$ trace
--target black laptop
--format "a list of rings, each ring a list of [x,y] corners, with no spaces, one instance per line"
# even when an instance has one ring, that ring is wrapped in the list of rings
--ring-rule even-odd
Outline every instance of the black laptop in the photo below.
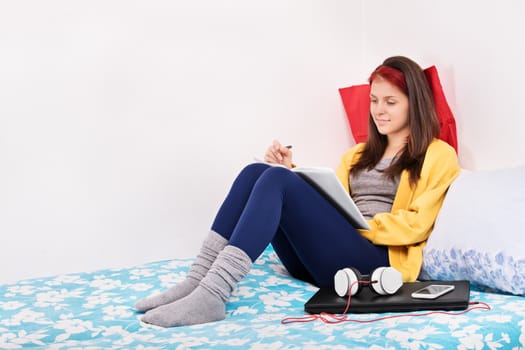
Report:
[[[458,281],[435,281],[413,282],[404,283],[402,287],[393,295],[384,296],[376,294],[369,288],[364,286],[358,294],[351,297],[348,313],[374,313],[397,312],[408,312],[428,310],[463,310],[468,308],[470,296],[470,285],[469,281],[463,280]],[[339,297],[332,288],[321,288],[306,302],[304,308],[307,313],[316,314],[323,312],[338,314],[343,313],[347,305],[348,297]],[[416,299],[410,295],[417,290],[431,284],[454,285],[454,290],[435,299]]]

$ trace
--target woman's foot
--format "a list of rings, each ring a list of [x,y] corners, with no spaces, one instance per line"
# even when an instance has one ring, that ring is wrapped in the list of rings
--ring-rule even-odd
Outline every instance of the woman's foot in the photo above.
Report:
[[[139,300],[135,305],[135,308],[137,311],[144,312],[162,305],[168,304],[183,298],[188,295],[195,290],[195,288],[199,285],[199,281],[191,278],[186,278],[186,279],[165,291],[159,294]]]
[[[162,305],[176,301],[188,295],[198,286],[200,281],[204,278],[217,257],[227,244],[228,240],[219,234],[211,230],[202,245],[200,251],[191,267],[185,280],[163,292],[159,294],[139,300],[135,305],[136,311],[144,312]]]

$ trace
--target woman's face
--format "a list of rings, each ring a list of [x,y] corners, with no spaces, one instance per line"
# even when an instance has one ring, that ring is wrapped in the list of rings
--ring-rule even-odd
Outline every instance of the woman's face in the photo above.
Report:
[[[410,134],[408,113],[409,111],[409,104],[408,97],[397,87],[381,77],[378,77],[371,82],[370,105],[370,111],[379,133],[387,136],[390,141],[393,138],[406,138]]]

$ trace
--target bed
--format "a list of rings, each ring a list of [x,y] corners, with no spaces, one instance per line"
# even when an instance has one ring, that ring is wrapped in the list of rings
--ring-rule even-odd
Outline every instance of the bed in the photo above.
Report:
[[[462,172],[449,189],[432,234],[424,250],[424,264],[420,278],[430,280],[470,280],[471,284],[471,301],[487,303],[492,310],[474,310],[460,315],[444,314],[413,316],[402,314],[357,314],[350,317],[357,321],[330,325],[319,321],[282,324],[283,318],[304,316],[304,304],[318,289],[290,277],[270,246],[254,264],[248,276],[239,283],[228,304],[226,320],[202,325],[166,329],[140,323],[140,315],[132,308],[138,299],[167,288],[183,278],[193,259],[178,259],[154,262],[122,269],[111,269],[20,281],[16,283],[0,285],[0,349],[40,348],[57,349],[295,349],[525,349],[525,258],[523,228],[525,224],[525,165],[521,167],[488,171]],[[373,319],[395,315],[405,316],[378,321]]]
[[[450,349],[508,349],[525,347],[525,297],[484,291],[478,287],[471,290],[471,300],[489,303],[491,311],[475,310],[462,315],[450,315],[410,316],[368,323],[325,324],[319,321],[300,323],[280,324],[285,317],[302,317],[304,304],[318,289],[290,277],[270,246],[257,261],[247,277],[241,281],[227,306],[227,319],[221,322],[185,327],[165,329],[141,323],[133,307],[137,299],[166,288],[182,278],[192,262],[190,258],[155,262],[123,269],[112,269],[27,280],[0,286],[0,349],[40,348],[51,349],[191,349],[195,348],[240,349]],[[358,314],[351,317],[358,320],[370,320],[386,314]]]

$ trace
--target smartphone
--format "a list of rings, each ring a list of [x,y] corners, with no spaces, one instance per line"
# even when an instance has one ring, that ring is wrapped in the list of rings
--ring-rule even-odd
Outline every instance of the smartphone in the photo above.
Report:
[[[429,285],[427,286],[422,288],[418,290],[417,290],[411,294],[412,298],[427,299],[435,299],[455,289],[454,285]]]

